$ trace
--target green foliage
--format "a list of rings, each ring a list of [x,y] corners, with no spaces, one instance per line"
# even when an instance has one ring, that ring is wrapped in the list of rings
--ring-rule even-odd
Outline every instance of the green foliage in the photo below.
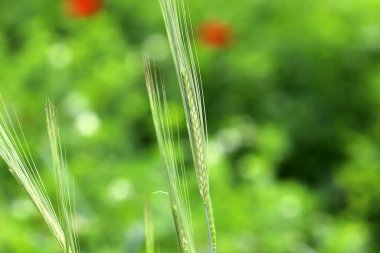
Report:
[[[210,188],[218,234],[218,247],[221,252],[252,252],[281,253],[285,252],[356,253],[378,252],[380,245],[377,236],[380,230],[379,147],[380,76],[379,72],[380,34],[379,1],[310,0],[266,1],[255,0],[227,1],[213,1],[191,0],[190,9],[196,37],[201,23],[210,20],[221,20],[230,25],[233,32],[231,46],[217,50],[196,39],[203,84],[209,136]],[[44,0],[28,1],[2,0],[0,4],[0,93],[16,108],[33,156],[41,167],[41,176],[54,200],[54,181],[50,172],[50,154],[43,116],[46,97],[53,97],[59,111],[63,144],[66,148],[66,158],[75,179],[78,222],[75,226],[83,252],[144,252],[143,200],[147,194],[166,189],[144,84],[142,53],[147,52],[157,60],[165,78],[167,92],[174,99],[178,91],[169,48],[157,1],[127,0],[107,1],[101,13],[88,19],[74,19],[62,12],[62,2]],[[58,247],[33,205],[9,173],[5,163],[0,163],[0,252],[22,253],[58,252]],[[167,196],[163,194],[152,194],[152,212],[155,219],[155,240],[159,252],[173,252],[177,249]],[[202,206],[192,205],[194,231],[205,232]],[[169,106],[178,118],[180,133],[186,133],[184,115],[180,114],[181,102],[178,96]],[[188,178],[191,204],[200,200],[193,170],[188,169]],[[199,253],[208,247],[207,239],[195,233]],[[185,157],[185,165],[189,164],[193,157]]]

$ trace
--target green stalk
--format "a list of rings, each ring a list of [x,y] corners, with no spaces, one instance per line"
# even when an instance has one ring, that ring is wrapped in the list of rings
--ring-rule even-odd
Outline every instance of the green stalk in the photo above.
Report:
[[[146,251],[146,253],[153,253],[155,252],[154,239],[154,229],[151,211],[148,201],[148,200],[145,201],[144,210],[144,215],[145,231]]]
[[[148,57],[145,58],[145,71],[146,83],[153,121],[155,129],[160,152],[164,166],[168,187],[170,204],[176,231],[179,247],[181,253],[196,253],[192,227],[191,214],[184,168],[181,150],[180,147],[176,147],[171,127],[171,121],[169,114],[165,92],[163,86],[158,88],[158,82],[156,73],[152,71],[150,62]],[[177,151],[179,151],[181,155],[177,159]]]
[[[189,136],[199,191],[204,205],[210,243],[210,252],[216,253],[216,232],[209,189],[209,172],[207,162],[207,135],[206,116],[204,108],[204,103],[201,80],[197,59],[196,50],[191,41],[193,34],[187,6],[183,0],[159,0],[165,23],[168,38],[179,82],[184,107],[186,115],[187,127]]]

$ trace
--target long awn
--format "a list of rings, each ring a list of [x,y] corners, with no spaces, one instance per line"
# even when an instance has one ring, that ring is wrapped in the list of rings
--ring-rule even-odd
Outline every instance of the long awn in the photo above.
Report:
[[[64,253],[79,253],[79,247],[78,240],[73,228],[73,192],[70,186],[67,168],[61,147],[56,112],[52,102],[49,100],[46,107],[46,116],[54,170],[56,181],[56,190],[58,194],[58,215],[53,207],[51,199],[49,197],[27,144],[17,116],[16,115],[17,128],[13,123],[11,116],[2,99],[3,110],[0,113],[0,155],[8,166],[10,171],[27,193],[39,211],[49,228],[51,232],[58,242],[61,248]]]

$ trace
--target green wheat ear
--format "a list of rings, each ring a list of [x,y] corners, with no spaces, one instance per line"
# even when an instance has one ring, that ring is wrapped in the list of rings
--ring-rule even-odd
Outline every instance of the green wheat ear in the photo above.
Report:
[[[169,196],[172,213],[175,224],[176,232],[181,253],[196,253],[193,235],[191,213],[183,161],[180,147],[176,147],[171,127],[171,121],[169,115],[168,107],[165,92],[163,86],[159,87],[156,73],[152,71],[150,62],[148,57],[145,57],[145,71],[146,83],[151,110],[158,143],[160,152],[164,165],[169,191]],[[178,149],[180,154],[179,158],[177,158]]]
[[[188,7],[183,0],[159,0],[164,19],[170,46],[175,65],[185,111],[186,115],[187,125],[189,135],[199,190],[204,204],[204,208],[207,221],[209,236],[211,252],[216,252],[216,232],[209,189],[209,172],[207,162],[207,130],[201,80],[195,47],[191,41],[193,35]]]
[[[52,158],[58,196],[58,205],[60,217],[60,221],[65,237],[65,250],[72,253],[79,252],[79,246],[76,234],[73,229],[74,225],[73,223],[74,219],[73,193],[73,185],[70,185],[69,174],[67,168],[66,160],[62,149],[59,131],[57,112],[51,99],[48,99],[46,107],[46,114],[47,126],[50,144]]]
[[[18,131],[12,122],[10,115],[1,97],[0,96],[3,106],[3,110],[0,110],[0,155],[8,166],[10,171],[27,193],[41,214],[53,235],[55,237],[64,253],[75,253],[79,252],[76,236],[72,228],[72,211],[70,187],[68,185],[68,179],[66,167],[63,162],[62,153],[60,152],[59,143],[58,128],[53,106],[51,102],[48,103],[47,110],[48,129],[50,138],[55,139],[55,142],[51,142],[54,167],[57,184],[56,186],[59,197],[59,215],[58,217],[47,194],[43,183],[26,142],[19,122],[16,115],[16,119]],[[58,161],[60,165],[56,165]]]

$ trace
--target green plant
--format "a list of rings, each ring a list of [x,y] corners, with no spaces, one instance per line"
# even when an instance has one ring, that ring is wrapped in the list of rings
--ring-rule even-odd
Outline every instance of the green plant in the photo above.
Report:
[[[154,232],[154,228],[151,211],[148,200],[145,201],[144,211],[144,215],[145,233],[146,253],[154,253],[155,251],[155,247]]]
[[[46,111],[47,126],[49,137],[54,171],[56,182],[56,190],[58,194],[58,215],[53,207],[52,203],[45,189],[44,184],[40,176],[32,157],[27,144],[18,119],[17,120],[21,133],[17,132],[16,128],[12,122],[10,115],[3,102],[4,111],[0,113],[0,155],[8,166],[10,171],[27,193],[41,214],[53,235],[57,240],[64,253],[75,253],[79,252],[79,248],[77,238],[73,228],[73,218],[72,187],[70,187],[68,172],[62,149],[59,135],[58,122],[56,111],[51,100],[47,100]]]
[[[62,150],[58,124],[57,113],[51,100],[48,100],[46,107],[47,126],[57,194],[58,198],[58,208],[54,208],[25,141],[24,132],[18,133],[12,122],[10,115],[4,105],[4,112],[0,114],[0,154],[9,167],[11,172],[24,188],[41,214],[64,253],[79,253],[79,247],[78,240],[73,228],[74,213],[72,200],[73,188],[70,182],[64,151]],[[207,161],[207,131],[201,82],[195,49],[192,44],[192,31],[187,6],[183,0],[159,0],[175,65],[180,86],[186,119],[189,138],[199,191],[203,202],[208,231],[211,252],[216,253],[216,233],[209,188],[209,175]],[[160,151],[164,165],[168,188],[170,204],[176,230],[180,251],[192,253],[196,252],[188,193],[181,144],[176,142],[171,125],[166,96],[162,81],[152,69],[149,57],[145,57],[145,70],[146,82],[153,120]],[[155,253],[154,240],[154,232],[149,206],[145,206],[146,239],[147,253]],[[22,141],[18,137],[22,135]]]
[[[176,157],[176,148],[172,131],[170,124],[171,120],[169,116],[168,107],[165,92],[158,87],[158,82],[156,73],[152,73],[151,66],[148,57],[145,60],[145,71],[147,88],[152,114],[155,129],[158,143],[165,170],[166,179],[168,184],[170,204],[173,217],[175,224],[178,241],[181,252],[186,252],[195,253],[195,247],[192,228],[189,202],[186,184],[186,177],[180,178],[185,175],[183,162],[180,155],[180,162]]]
[[[187,126],[195,169],[199,191],[203,202],[208,228],[210,247],[211,252],[216,252],[216,232],[209,187],[209,174],[207,162],[207,133],[206,118],[203,99],[201,79],[197,61],[196,50],[191,41],[193,36],[187,4],[182,0],[160,0],[160,4],[166,27],[167,33],[180,87],[186,118]],[[181,189],[176,185],[178,181],[174,148],[172,142],[173,138],[169,124],[170,120],[166,102],[166,97],[163,87],[160,96],[160,88],[157,87],[157,77],[156,72],[152,73],[149,59],[145,59],[145,63],[147,88],[157,137],[160,149],[167,173],[172,208],[175,207],[186,206],[186,201],[178,201],[179,206],[174,200]],[[186,216],[180,217],[176,213],[176,207],[173,211],[174,218],[177,228],[177,233],[182,251],[185,252],[183,244],[181,222],[187,223]],[[190,231],[185,237],[189,240],[190,236]],[[185,207],[182,213],[186,213],[187,207]]]

